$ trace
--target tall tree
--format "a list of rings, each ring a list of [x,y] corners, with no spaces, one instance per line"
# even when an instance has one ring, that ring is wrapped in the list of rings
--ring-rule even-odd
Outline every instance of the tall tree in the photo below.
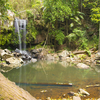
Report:
[[[0,12],[1,14],[0,15],[3,16],[7,13],[6,12],[9,7],[8,2],[7,4],[8,0],[0,0]]]
[[[50,31],[50,26],[52,28],[51,35],[55,37],[55,41],[56,40],[60,43],[58,44],[62,44],[65,36],[64,37],[64,33],[60,30],[62,29],[58,29],[58,22],[64,22],[65,19],[69,19],[68,18],[71,13],[71,10],[68,4],[69,3],[65,1],[67,0],[44,0],[44,8],[45,6],[44,12],[44,16],[43,17],[46,23],[48,23],[48,35]]]
[[[44,12],[43,16],[44,14],[44,19],[47,24],[48,22],[48,30],[50,30],[47,32],[49,32],[52,34],[53,38],[54,36],[56,41],[57,40],[59,44],[62,44],[64,39],[65,39],[65,36],[68,35],[69,25],[68,20],[69,22],[70,16],[75,16],[77,12],[78,8],[78,5],[80,1],[78,0],[44,0],[44,4],[45,10],[44,8]],[[61,25],[58,25],[62,23],[64,23],[63,27],[59,26]],[[51,27],[52,28],[51,33],[50,31]],[[64,26],[64,30],[63,28]],[[62,31],[63,30],[65,31]]]
[[[92,21],[97,24],[99,25],[99,39],[98,52],[100,52],[100,0],[94,0],[96,1],[90,0],[84,0],[84,6],[88,8],[89,9],[90,9],[91,14],[90,12],[91,15],[90,16]]]
[[[98,52],[100,52],[100,7],[98,7],[90,9],[92,10],[91,19],[93,21],[96,23],[98,23],[99,27],[99,41]]]

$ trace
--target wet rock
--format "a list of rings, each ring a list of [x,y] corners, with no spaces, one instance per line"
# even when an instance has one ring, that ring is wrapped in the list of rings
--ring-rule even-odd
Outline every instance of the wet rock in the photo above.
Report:
[[[74,92],[72,91],[71,91],[67,94],[70,96],[74,96]]]
[[[5,60],[11,57],[13,57],[13,54],[5,54],[7,53],[3,54],[2,59]]]
[[[31,50],[31,54],[32,58],[35,58],[40,59],[44,56],[41,55],[41,53],[43,49],[41,48],[39,49],[35,49]]]
[[[11,57],[7,59],[6,58],[6,62],[9,64],[18,64],[23,63],[23,60],[20,58]]]
[[[49,97],[47,97],[46,100],[51,100],[51,98]]]
[[[24,60],[31,60],[31,54],[30,56],[29,52],[25,51],[22,51],[18,49],[16,49],[14,53],[13,53],[15,57],[19,57],[23,59]]]
[[[73,100],[80,100],[82,99],[78,96],[73,96]]]
[[[43,90],[39,92],[44,93],[48,91],[46,90]]]
[[[96,64],[94,68],[96,72],[100,72],[100,65],[98,64],[97,66]]]
[[[26,56],[24,55],[20,57],[24,60],[26,59]]]
[[[0,54],[1,58],[4,54],[9,54],[4,51],[5,50],[0,49]]]
[[[88,88],[89,87],[100,87],[100,84],[96,84],[94,85],[89,85],[85,86]]]
[[[31,61],[32,62],[34,63],[37,62],[37,59],[32,58]]]
[[[15,64],[13,63],[14,64],[9,64],[3,63],[0,67],[4,68],[10,68],[21,67],[23,65],[18,63],[17,65],[17,63]],[[8,69],[6,70],[9,71]]]
[[[100,53],[99,51],[96,55],[95,61],[96,60],[100,60]]]
[[[80,88],[79,90],[79,94],[85,95],[88,96],[90,95],[88,92],[83,89]]]
[[[8,49],[4,49],[5,52],[9,54],[11,54],[11,53]]]
[[[20,53],[21,55],[22,51],[16,48],[15,51],[16,53]]]
[[[8,58],[13,57],[13,54],[12,54],[5,52],[5,50],[0,49],[0,57],[4,60],[6,60]]]
[[[68,95],[73,96],[79,96],[79,94],[72,91],[71,90],[68,94]]]
[[[77,66],[79,68],[84,69],[88,69],[90,67],[87,65],[82,63],[78,63]]]
[[[32,54],[32,58],[38,58],[39,57],[39,53],[35,53],[37,54]]]
[[[59,59],[62,60],[66,60],[66,56],[67,58],[69,56],[69,52],[65,50],[60,53],[58,53]]]
[[[66,61],[60,61],[59,63],[64,67],[68,67],[69,63]]]
[[[96,60],[96,64],[100,64],[100,60]]]
[[[46,55],[46,60],[55,60],[53,55],[49,54]]]
[[[66,98],[62,98],[62,100],[68,100]]]
[[[30,51],[32,52],[30,53],[35,54],[40,52],[36,49],[34,49]]]

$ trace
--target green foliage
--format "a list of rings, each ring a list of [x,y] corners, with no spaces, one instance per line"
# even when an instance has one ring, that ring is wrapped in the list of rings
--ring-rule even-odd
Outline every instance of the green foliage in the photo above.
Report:
[[[68,4],[69,3],[64,0],[63,1],[61,0],[56,1],[54,0],[44,0],[44,5],[45,9],[44,12],[43,17],[46,22],[50,22],[53,23],[58,19],[60,21],[64,21],[64,17],[67,18],[69,18],[67,17],[71,14],[71,10]]]
[[[99,40],[97,36],[95,34],[93,37],[93,40],[91,40],[95,43],[93,47],[97,47],[98,43],[98,39]],[[92,42],[92,44],[93,44],[93,43]]]
[[[86,31],[82,30],[78,28],[75,28],[72,33],[71,33],[67,36],[66,36],[69,40],[69,42],[74,42],[75,44],[80,46],[80,48],[84,48],[82,49],[86,48],[87,44],[87,40],[85,36]]]
[[[92,21],[98,23],[100,20],[100,0],[94,0],[96,1],[88,0],[84,0],[83,6],[86,8],[86,6],[89,10],[90,8],[91,14],[90,16]]]
[[[18,38],[18,34],[16,33],[15,33],[13,28],[10,28],[10,30],[4,29],[2,29],[2,31],[0,35],[0,46],[2,47],[6,46],[13,45],[15,46],[19,44]]]
[[[27,43],[30,43],[36,39],[36,36],[38,33],[34,26],[34,16],[32,12],[31,11],[27,11],[28,21],[27,29],[28,31],[26,35],[26,39]]]
[[[75,28],[72,33],[71,33],[67,36],[66,36],[69,40],[70,42],[73,41],[77,40],[77,38],[83,37],[85,33],[85,31],[80,30],[82,29]]]
[[[84,50],[87,52],[88,56],[91,56],[91,52],[88,47]]]
[[[91,20],[97,23],[100,22],[100,7],[96,7],[98,8],[92,8],[91,11],[92,9]]]
[[[86,59],[87,55],[83,54],[78,56],[81,60]]]
[[[0,17],[4,17],[8,8],[9,8],[9,5],[7,4],[8,0],[0,0],[0,10],[1,16]]]
[[[37,9],[41,7],[41,3],[40,0],[36,0],[32,6],[33,8],[37,8]]]
[[[54,30],[50,33],[48,34],[55,36],[55,40],[59,41],[58,42],[58,44],[62,45],[65,38],[65,36],[61,30]]]
[[[84,17],[84,13],[77,11],[76,11],[75,15],[71,15],[70,18],[73,22],[70,24],[70,28],[74,27],[76,25],[81,25],[82,23],[81,24],[81,19],[84,19],[83,15]]]

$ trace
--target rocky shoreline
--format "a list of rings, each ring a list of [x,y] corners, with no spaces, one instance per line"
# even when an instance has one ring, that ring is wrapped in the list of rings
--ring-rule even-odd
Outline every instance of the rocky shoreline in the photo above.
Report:
[[[86,69],[90,67],[88,66],[93,66],[97,64],[99,64],[100,58],[99,52],[98,54],[96,50],[95,52],[92,48],[89,52],[88,54],[88,51],[70,51],[64,50],[58,53],[50,53],[50,50],[48,49],[40,48],[38,49],[33,49],[29,52],[30,51],[21,51],[18,49],[16,49],[16,50],[12,52],[7,49],[3,49],[5,50],[0,49],[0,64],[1,69],[5,67],[11,67],[9,68],[19,67],[23,65],[25,63],[33,62],[34,63],[39,60],[43,60],[56,61],[66,61],[66,62],[75,64],[78,68]],[[2,69],[1,71],[3,71]]]

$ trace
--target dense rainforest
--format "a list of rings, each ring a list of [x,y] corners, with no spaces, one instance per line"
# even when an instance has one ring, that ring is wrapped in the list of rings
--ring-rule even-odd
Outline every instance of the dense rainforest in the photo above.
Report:
[[[13,22],[15,17],[22,19],[26,19],[27,21],[27,28],[26,41],[27,47],[31,47],[37,44],[34,41],[38,38],[37,35],[42,34],[44,40],[39,43],[38,44],[42,46],[44,46],[48,45],[56,50],[63,49],[81,49],[88,50],[92,48],[97,49],[100,51],[100,46],[98,46],[100,41],[99,35],[100,33],[100,0],[27,0],[0,0],[0,48],[4,48],[13,49],[17,48],[19,43],[18,38],[18,34],[15,33],[13,25],[8,27],[5,23],[6,21],[13,20]],[[12,18],[8,16],[7,11],[9,10],[13,12],[14,12],[14,17]]]

